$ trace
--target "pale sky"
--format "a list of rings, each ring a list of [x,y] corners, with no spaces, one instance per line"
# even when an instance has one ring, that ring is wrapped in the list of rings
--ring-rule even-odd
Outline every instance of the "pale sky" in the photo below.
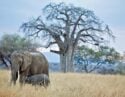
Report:
[[[22,23],[25,22],[29,20],[33,17],[35,17],[41,14],[41,11],[44,6],[49,3],[52,2],[58,3],[59,2],[71,3],[77,6],[80,6],[94,11],[97,16],[107,24],[108,24],[116,37],[116,38],[114,43],[110,43],[109,45],[114,47],[120,52],[121,52],[125,51],[125,43],[124,45],[125,37],[125,0],[0,0],[0,35],[2,35],[4,33],[18,33],[19,28]]]

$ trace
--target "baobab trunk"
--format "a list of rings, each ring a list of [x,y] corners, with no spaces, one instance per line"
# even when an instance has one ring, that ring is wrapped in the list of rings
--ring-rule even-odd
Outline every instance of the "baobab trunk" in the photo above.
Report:
[[[73,49],[74,48],[70,47],[69,48],[65,54],[60,54],[60,61],[61,71],[64,72],[73,72],[74,71],[73,60]]]
[[[74,47],[70,46],[69,47],[66,54],[67,54],[66,59],[67,72],[74,72],[73,57],[73,48]]]
[[[60,54],[60,63],[61,71],[65,73],[67,72],[66,67],[66,55],[64,54]]]

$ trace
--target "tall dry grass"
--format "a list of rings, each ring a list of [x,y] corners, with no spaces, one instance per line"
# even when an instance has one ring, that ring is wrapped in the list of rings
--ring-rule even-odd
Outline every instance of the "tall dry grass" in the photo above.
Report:
[[[3,70],[1,70],[0,73],[0,97],[125,97],[125,76],[115,75],[103,75],[87,74],[69,73],[65,74],[61,73],[50,73],[51,85],[46,89],[42,87],[34,87],[30,85],[25,85],[25,86],[21,88],[18,82],[16,86],[9,86],[10,75],[9,71]]]

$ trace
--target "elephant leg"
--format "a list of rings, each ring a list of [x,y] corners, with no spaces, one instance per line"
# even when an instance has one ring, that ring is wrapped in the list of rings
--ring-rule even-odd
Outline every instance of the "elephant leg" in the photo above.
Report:
[[[20,75],[20,79],[19,80],[20,86],[23,86],[25,82],[25,78],[27,78],[23,75]]]
[[[11,76],[10,85],[15,85],[16,83],[17,78],[18,80],[18,72],[11,72]]]
[[[25,83],[26,77],[28,77],[29,72],[29,68],[28,68],[24,71],[20,71],[20,80],[19,78],[20,85],[26,84]]]
[[[25,82],[27,75],[26,77],[25,73],[21,73],[23,74],[20,74],[20,77],[19,82],[21,86],[25,84]]]

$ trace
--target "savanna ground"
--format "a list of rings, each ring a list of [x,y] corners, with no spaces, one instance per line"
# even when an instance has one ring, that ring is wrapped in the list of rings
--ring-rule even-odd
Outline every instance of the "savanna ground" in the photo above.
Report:
[[[10,76],[10,71],[2,70],[0,70],[0,97],[125,97],[125,76],[115,75],[103,75],[87,74],[69,73],[64,74],[62,73],[50,73],[50,76],[51,82],[50,86],[46,89],[42,87],[36,87],[36,88],[30,85],[25,85],[25,86],[21,88],[18,82],[16,86],[9,86]]]

